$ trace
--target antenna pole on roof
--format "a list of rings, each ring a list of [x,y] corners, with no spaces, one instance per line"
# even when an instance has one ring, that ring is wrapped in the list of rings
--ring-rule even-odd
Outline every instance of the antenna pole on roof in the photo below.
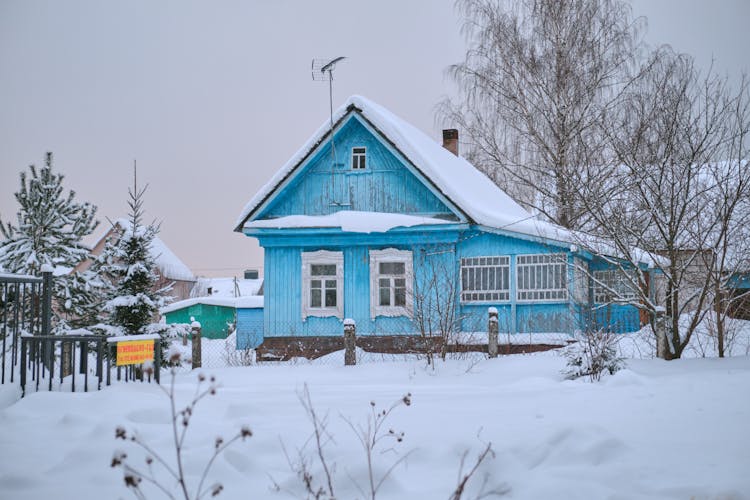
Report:
[[[311,66],[312,79],[315,81],[329,81],[329,102],[330,124],[331,147],[332,157],[332,174],[335,167],[336,159],[335,147],[333,135],[333,92],[332,88],[333,78],[333,71],[336,65],[347,57],[340,56],[333,59],[313,59]]]

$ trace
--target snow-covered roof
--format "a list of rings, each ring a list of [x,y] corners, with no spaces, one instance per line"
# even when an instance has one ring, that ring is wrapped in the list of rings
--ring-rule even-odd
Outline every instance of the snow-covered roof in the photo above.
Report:
[[[172,303],[160,309],[160,313],[165,314],[179,310],[199,304],[236,308],[259,308],[263,307],[264,301],[264,296],[257,296],[237,297],[239,298],[229,297],[201,297],[188,299]]]
[[[432,138],[383,107],[361,96],[351,97],[334,113],[333,120],[337,124],[351,112],[358,112],[379,131],[447,198],[474,223],[492,229],[547,239],[566,244],[575,244],[595,249],[605,249],[607,255],[617,255],[614,247],[603,240],[583,233],[571,231],[555,224],[540,220],[518,204],[490,179],[465,159],[453,154]],[[297,215],[271,219],[251,220],[252,216],[274,192],[330,134],[330,120],[326,120],[310,138],[256,194],[246,205],[237,220],[235,231],[246,228],[331,227],[340,227],[345,231],[366,232],[382,232],[398,226],[450,223],[449,221],[398,214],[381,214],[345,211],[326,216],[309,216]],[[639,261],[654,265],[654,258],[643,251],[637,250]]]
[[[349,98],[334,114],[334,122],[338,122],[350,112],[357,111],[378,130],[445,196],[474,222],[485,226],[567,242],[571,241],[571,235],[563,228],[537,219],[512,199],[485,175],[464,159],[451,153],[435,140],[383,107],[361,96],[354,96]],[[330,131],[330,121],[326,121],[307,142],[256,194],[246,205],[237,221],[236,230],[241,231],[247,219],[326,137]]]
[[[204,296],[208,296],[208,289],[211,288],[211,293],[210,297],[217,297],[232,298],[246,296],[253,296],[258,294],[263,283],[263,279],[240,279],[232,277],[200,277],[191,292],[192,298],[198,298]]]
[[[196,278],[184,262],[157,236],[153,238],[149,251],[157,267],[163,276],[168,279],[186,281],[195,281]],[[126,218],[119,218],[114,221],[114,224],[122,229],[127,229],[132,224]],[[94,246],[95,248],[104,238],[108,237],[112,228],[110,227],[106,231],[97,241]]]
[[[323,216],[292,215],[273,219],[265,219],[257,220],[247,223],[244,228],[340,228],[344,231],[361,233],[384,232],[396,227],[410,227],[420,225],[449,224],[454,222],[441,219],[401,214],[374,212],[350,211],[346,210]]]

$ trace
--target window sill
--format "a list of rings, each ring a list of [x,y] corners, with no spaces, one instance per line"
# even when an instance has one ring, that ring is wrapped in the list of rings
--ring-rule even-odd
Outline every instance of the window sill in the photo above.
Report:
[[[335,317],[342,321],[343,321],[343,314],[336,309],[329,309],[325,310],[307,310],[303,315],[303,321],[304,321],[311,317],[317,317],[321,318],[326,317]]]
[[[411,316],[410,312],[404,307],[381,307],[371,312],[371,316],[373,320],[379,317],[407,317],[407,318]]]

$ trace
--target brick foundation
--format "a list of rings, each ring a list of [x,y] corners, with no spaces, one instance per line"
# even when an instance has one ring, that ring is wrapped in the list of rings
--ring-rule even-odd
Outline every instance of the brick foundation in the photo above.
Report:
[[[266,337],[264,341],[256,350],[259,360],[270,361],[274,360],[285,361],[295,357],[304,357],[310,359],[315,359],[345,348],[343,336],[290,337]],[[360,336],[355,339],[357,347],[368,352],[391,354],[424,353],[431,347],[432,352],[439,353],[442,343],[441,338],[425,338],[418,336],[399,335],[395,336]],[[545,351],[561,347],[560,345],[544,344],[498,344],[498,354],[515,354]],[[488,344],[458,345],[448,344],[448,352],[488,352]]]

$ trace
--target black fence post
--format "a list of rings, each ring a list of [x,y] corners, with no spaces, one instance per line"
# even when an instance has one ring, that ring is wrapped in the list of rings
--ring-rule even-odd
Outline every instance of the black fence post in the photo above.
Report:
[[[98,377],[98,390],[101,390],[102,385],[103,373],[103,362],[104,350],[103,348],[105,340],[101,335],[97,340],[97,359],[96,374]]]
[[[160,339],[154,340],[155,344],[154,369],[154,378],[157,384],[160,384],[160,379],[161,357],[161,344]]]
[[[25,393],[26,378],[27,374],[26,357],[27,340],[22,337],[21,340],[21,353],[20,357],[21,359],[20,364],[21,368],[20,373],[20,384],[22,392],[21,397],[24,397]]]

